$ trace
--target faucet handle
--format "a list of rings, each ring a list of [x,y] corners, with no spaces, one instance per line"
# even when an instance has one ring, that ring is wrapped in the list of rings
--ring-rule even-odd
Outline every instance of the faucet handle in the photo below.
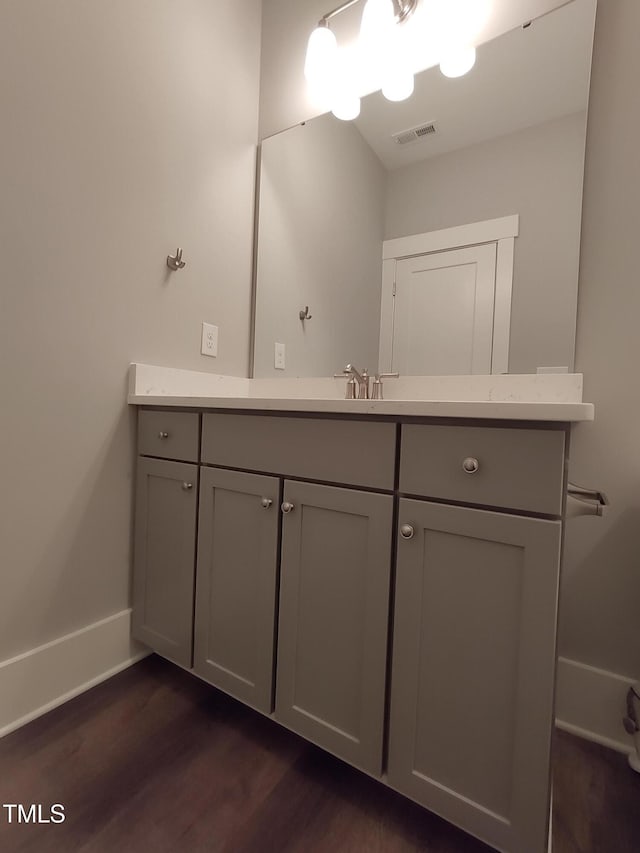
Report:
[[[396,373],[376,373],[374,376],[374,380],[372,384],[371,395],[371,399],[383,400],[383,388],[382,379],[391,378],[399,378],[399,373],[395,372]]]
[[[345,395],[345,399],[356,399],[356,390],[357,384],[354,376],[351,375],[346,384]]]
[[[356,386],[357,384],[354,375],[349,373],[346,370],[341,373],[334,374],[332,378],[347,378],[347,381],[345,391],[345,399],[355,399],[357,395],[356,394]]]

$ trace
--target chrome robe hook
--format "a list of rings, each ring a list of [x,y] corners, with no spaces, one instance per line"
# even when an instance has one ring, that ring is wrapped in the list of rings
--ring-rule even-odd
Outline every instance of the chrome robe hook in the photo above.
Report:
[[[183,253],[183,249],[178,246],[175,256],[171,255],[167,255],[167,266],[172,270],[178,270],[184,268],[186,264],[182,259]]]

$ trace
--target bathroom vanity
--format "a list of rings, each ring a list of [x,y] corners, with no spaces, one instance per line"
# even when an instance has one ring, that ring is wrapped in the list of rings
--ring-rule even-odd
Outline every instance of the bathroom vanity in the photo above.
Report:
[[[414,131],[436,116],[434,130],[401,147],[396,108],[386,111],[378,92],[364,99],[357,127],[328,115],[315,117],[261,141],[250,380],[133,365],[129,401],[139,408],[133,627],[135,636],[164,656],[505,853],[546,853],[549,841],[550,744],[553,725],[557,610],[571,424],[593,418],[593,407],[582,402],[582,378],[568,373],[574,358],[584,147],[595,0],[571,3],[480,47],[472,83],[459,90],[432,66],[416,78]],[[383,399],[345,399],[344,379],[328,378],[346,362],[386,373]]]
[[[150,648],[494,846],[510,853],[541,853],[547,849],[550,793],[550,741],[553,724],[557,601],[571,421],[593,418],[593,408],[579,401],[403,400],[373,401],[251,397],[251,391],[207,398],[201,390],[187,397],[155,388],[139,374],[128,401],[139,405],[133,631]],[[514,377],[477,377],[496,386]]]

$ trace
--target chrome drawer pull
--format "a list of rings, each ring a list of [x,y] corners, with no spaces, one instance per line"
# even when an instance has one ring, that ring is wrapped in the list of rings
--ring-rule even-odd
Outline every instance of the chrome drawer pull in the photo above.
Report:
[[[169,437],[169,433],[165,431],[160,431],[158,435],[159,439],[163,440],[168,438]]]
[[[468,474],[472,474],[476,473],[479,469],[479,463],[477,459],[472,457],[468,457],[463,460],[462,464],[462,468],[464,472]]]
[[[272,500],[264,496],[261,500],[261,504],[262,508],[267,509],[271,507],[273,502]]]
[[[282,503],[281,508],[282,512],[286,514],[292,512],[294,508],[294,504],[286,501]]]
[[[187,482],[183,482],[182,487],[183,490],[188,491],[192,490],[193,486],[193,483]]]
[[[402,538],[408,540],[413,538],[415,532],[413,526],[409,524],[403,524],[400,528],[400,534]]]

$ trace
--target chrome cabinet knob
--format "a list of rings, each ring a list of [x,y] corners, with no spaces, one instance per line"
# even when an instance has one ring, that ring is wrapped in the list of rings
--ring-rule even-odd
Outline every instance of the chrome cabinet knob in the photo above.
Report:
[[[402,538],[408,540],[413,538],[415,532],[413,526],[409,524],[403,524],[400,528],[400,534]]]
[[[187,482],[183,482],[182,485],[182,489],[186,491],[190,491],[193,487],[193,483]]]
[[[283,513],[288,514],[293,511],[294,507],[294,504],[287,501],[286,501],[281,504],[281,509]]]
[[[462,468],[464,472],[468,474],[472,474],[476,473],[479,469],[479,462],[476,458],[468,457],[463,460],[462,464]]]
[[[164,431],[160,431],[158,435],[159,439],[163,440],[168,438],[169,436],[168,432]]]
[[[266,497],[262,497],[261,502],[261,504],[262,508],[267,509],[271,507],[273,503],[274,502],[270,499]]]

